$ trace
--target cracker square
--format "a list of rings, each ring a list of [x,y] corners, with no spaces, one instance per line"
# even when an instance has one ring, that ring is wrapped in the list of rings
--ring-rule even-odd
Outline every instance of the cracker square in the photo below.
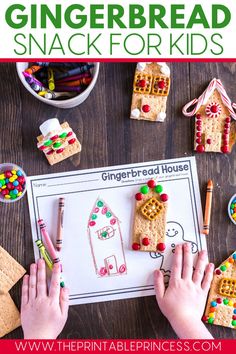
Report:
[[[6,251],[0,246],[0,293],[7,293],[15,284],[25,273],[26,272],[24,268]]]
[[[45,152],[45,157],[46,157],[50,165],[53,165],[62,161],[80,152],[81,152],[81,145],[79,141],[76,136],[76,140],[71,146],[70,144],[66,146],[63,152],[58,154],[58,153],[55,152],[49,155],[48,156]],[[69,129],[70,127],[68,123],[66,122],[65,122],[61,124],[61,128],[64,129]],[[39,143],[42,142],[44,138],[42,134],[41,136],[38,136],[37,139]]]
[[[12,299],[8,292],[5,294],[1,294],[0,297],[0,337],[2,337],[9,333],[21,325],[20,316],[19,312]]]

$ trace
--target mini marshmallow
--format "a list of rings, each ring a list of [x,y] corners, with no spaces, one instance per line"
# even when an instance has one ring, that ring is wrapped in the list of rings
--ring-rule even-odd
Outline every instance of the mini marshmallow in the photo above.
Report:
[[[157,121],[161,122],[165,122],[164,121],[166,117],[166,113],[164,112],[159,112],[157,116]]]
[[[144,71],[144,70],[146,66],[146,62],[138,62],[137,65],[137,70],[140,71]]]
[[[137,107],[135,110],[134,108],[131,112],[131,117],[136,118],[136,119],[140,117],[140,113],[141,113],[139,109]]]

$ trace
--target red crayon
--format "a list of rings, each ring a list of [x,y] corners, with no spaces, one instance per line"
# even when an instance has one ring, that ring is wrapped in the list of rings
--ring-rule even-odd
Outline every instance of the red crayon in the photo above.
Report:
[[[55,249],[47,231],[46,226],[43,220],[41,219],[39,219],[38,222],[40,229],[42,235],[46,246],[47,248],[47,250],[51,257],[53,261],[53,263],[60,263],[60,260]]]
[[[62,86],[60,85],[67,86],[74,86],[87,85],[87,86],[91,83],[92,79],[93,78],[82,78],[82,79],[74,81],[61,83],[57,83],[57,86]]]

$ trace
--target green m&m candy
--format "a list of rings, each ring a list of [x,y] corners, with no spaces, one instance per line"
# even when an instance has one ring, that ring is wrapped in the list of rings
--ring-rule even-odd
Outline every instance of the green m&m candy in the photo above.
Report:
[[[140,189],[140,192],[143,194],[148,194],[149,190],[149,188],[146,184],[144,187],[143,185]]]
[[[58,136],[62,139],[63,139],[67,137],[67,133],[65,132],[60,135]]]
[[[157,185],[155,188],[155,192],[160,194],[161,192],[162,194],[163,189],[164,188],[160,185]]]

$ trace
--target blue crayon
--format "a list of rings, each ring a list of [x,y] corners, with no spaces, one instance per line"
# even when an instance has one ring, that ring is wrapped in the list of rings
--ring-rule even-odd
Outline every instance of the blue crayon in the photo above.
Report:
[[[57,80],[61,79],[75,75],[77,75],[90,70],[90,69],[94,67],[94,64],[86,64],[88,65],[81,66],[63,73],[55,73],[55,79]]]
[[[37,83],[33,83],[29,86],[35,91],[38,92],[42,91],[46,91],[48,92],[51,90],[49,90],[43,86],[41,85],[35,84]]]

